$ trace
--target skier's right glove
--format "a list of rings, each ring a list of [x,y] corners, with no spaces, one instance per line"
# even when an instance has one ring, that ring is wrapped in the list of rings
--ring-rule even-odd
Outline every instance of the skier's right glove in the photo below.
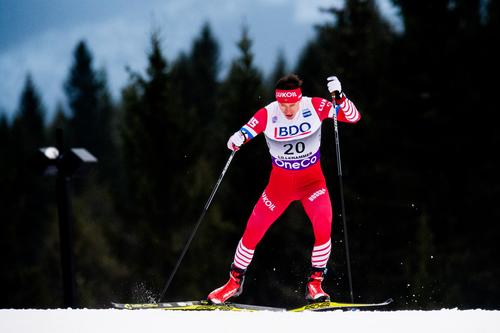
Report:
[[[227,147],[231,150],[236,151],[238,151],[245,141],[246,140],[245,136],[242,131],[237,131],[230,137],[227,143]]]

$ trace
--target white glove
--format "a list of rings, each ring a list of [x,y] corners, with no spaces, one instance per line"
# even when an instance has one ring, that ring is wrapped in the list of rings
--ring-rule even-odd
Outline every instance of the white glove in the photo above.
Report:
[[[238,151],[245,141],[245,136],[241,131],[237,131],[230,137],[227,143],[227,147],[231,150],[236,151]]]
[[[340,95],[342,91],[341,83],[340,83],[339,79],[335,76],[331,76],[327,78],[328,84],[327,84],[330,94],[334,94],[336,90],[339,93],[334,95],[338,96],[336,95]]]

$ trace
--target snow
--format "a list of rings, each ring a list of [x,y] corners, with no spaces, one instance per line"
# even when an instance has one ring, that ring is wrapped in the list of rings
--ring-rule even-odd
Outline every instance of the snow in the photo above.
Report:
[[[314,331],[383,333],[392,332],[418,333],[441,332],[467,332],[496,333],[500,332],[500,311],[472,310],[459,310],[455,309],[434,311],[340,311],[317,313],[280,313],[263,311],[259,312],[225,312],[221,311],[203,312],[181,312],[157,310],[73,309],[31,310],[0,310],[0,333],[21,332],[53,333],[64,332],[108,332],[178,332],[229,332],[233,333],[296,332],[304,333]]]

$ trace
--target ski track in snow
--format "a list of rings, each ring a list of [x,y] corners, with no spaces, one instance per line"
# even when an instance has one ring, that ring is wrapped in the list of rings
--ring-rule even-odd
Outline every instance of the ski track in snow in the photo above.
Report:
[[[86,332],[118,332],[122,333],[133,332],[226,332],[230,333],[299,332],[303,333],[311,331],[340,332],[362,332],[366,333],[389,332],[421,333],[440,332],[463,332],[500,333],[500,311],[472,310],[459,310],[455,309],[434,311],[339,311],[315,313],[238,312],[213,311],[209,312],[185,312],[154,310],[122,310],[108,309],[100,310],[90,309],[14,310],[5,309],[0,311],[0,333],[26,332],[47,333],[69,332],[73,333]]]

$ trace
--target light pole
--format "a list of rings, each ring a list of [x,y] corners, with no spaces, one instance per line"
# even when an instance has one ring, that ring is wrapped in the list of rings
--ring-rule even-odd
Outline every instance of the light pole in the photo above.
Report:
[[[63,139],[63,133],[62,129],[56,129],[56,147],[45,147],[39,149],[38,159],[41,164],[43,174],[56,176],[56,185],[59,227],[60,245],[60,251],[63,286],[63,303],[64,307],[76,308],[77,304],[77,299],[74,258],[73,243],[73,224],[71,220],[71,205],[69,191],[71,177],[78,173],[84,172],[85,167],[96,163],[97,159],[89,152],[82,148],[73,148],[65,150]]]

